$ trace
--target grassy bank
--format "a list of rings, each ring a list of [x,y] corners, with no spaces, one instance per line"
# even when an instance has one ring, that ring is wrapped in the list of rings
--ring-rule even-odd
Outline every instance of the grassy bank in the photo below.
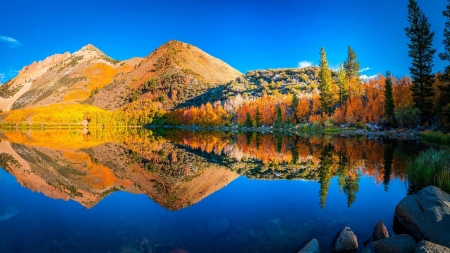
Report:
[[[439,144],[446,145],[450,145],[450,133],[448,134],[444,134],[441,132],[436,132],[426,131],[420,134],[424,141]]]
[[[423,152],[417,157],[415,159],[408,162],[406,169],[408,176],[408,180],[410,184],[412,190],[420,189],[427,186],[432,185],[436,186],[449,193],[450,193],[450,150],[440,150],[430,149]]]

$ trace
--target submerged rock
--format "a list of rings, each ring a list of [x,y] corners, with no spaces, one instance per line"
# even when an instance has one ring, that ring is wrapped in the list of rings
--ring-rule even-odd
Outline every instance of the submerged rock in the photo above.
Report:
[[[358,248],[358,243],[356,235],[351,231],[350,227],[346,227],[340,231],[336,237],[333,243],[333,252],[336,253],[356,253]]]
[[[320,253],[320,249],[319,242],[318,243],[317,239],[313,239],[309,241],[298,253]]]
[[[214,220],[208,223],[207,231],[213,234],[217,234],[225,232],[228,228],[230,223],[226,218],[225,218],[218,220]]]
[[[404,234],[386,238],[378,240],[373,242],[372,245],[375,251],[375,253],[413,253],[415,248],[415,241],[411,236]]]
[[[373,251],[368,247],[364,247],[362,251],[360,252],[363,253],[372,253]]]
[[[420,241],[416,246],[414,253],[450,253],[450,248],[445,247],[425,240],[422,241]]]
[[[385,227],[384,223],[380,220],[374,228],[372,235],[372,238],[373,242],[374,242],[381,239],[388,238],[389,236],[389,234],[386,227]]]
[[[415,194],[407,196],[400,201],[395,210],[395,218],[419,240],[425,240],[445,246],[450,248],[450,195],[444,192],[438,188],[433,186],[428,186]]]

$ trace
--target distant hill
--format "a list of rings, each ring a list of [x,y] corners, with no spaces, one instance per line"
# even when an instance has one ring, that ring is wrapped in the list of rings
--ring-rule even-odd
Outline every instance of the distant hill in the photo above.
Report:
[[[277,93],[284,94],[296,94],[300,97],[305,96],[310,96],[313,92],[317,92],[319,79],[319,67],[308,67],[306,68],[294,68],[274,69],[250,71],[246,74],[238,77],[235,79],[208,91],[197,97],[188,100],[184,103],[179,105],[179,107],[196,106],[209,102],[213,103],[219,101],[223,103],[227,101],[234,100],[238,96],[251,98],[252,97],[262,97],[264,93],[269,95]]]

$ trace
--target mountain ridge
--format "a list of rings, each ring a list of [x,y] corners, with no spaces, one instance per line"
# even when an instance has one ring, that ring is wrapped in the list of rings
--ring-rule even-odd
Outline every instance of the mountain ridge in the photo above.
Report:
[[[88,44],[73,53],[56,54],[22,68],[18,75],[0,87],[0,109],[4,111],[45,106],[55,104],[69,104],[78,103],[94,105],[103,109],[114,110],[138,100],[155,103],[159,108],[169,109],[178,104],[178,100],[189,99],[202,93],[210,88],[234,79],[242,74],[224,62],[189,44],[172,40],[162,45],[144,58],[135,57],[122,61],[114,60],[92,44]],[[149,83],[153,78],[156,83],[154,89],[149,89]]]

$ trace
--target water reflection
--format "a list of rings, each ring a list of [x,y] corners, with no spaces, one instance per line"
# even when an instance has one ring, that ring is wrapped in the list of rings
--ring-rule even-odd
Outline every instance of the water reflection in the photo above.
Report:
[[[339,136],[290,136],[250,133],[210,132],[206,131],[195,132],[175,130],[115,129],[86,132],[72,131],[0,131],[0,182],[0,252],[135,252],[185,249],[191,252],[296,252],[312,237],[318,238],[324,252],[331,252],[330,245],[337,231],[349,225],[362,241],[370,237],[374,225],[380,219],[384,220],[389,230],[395,205],[406,193],[405,187],[398,183],[405,179],[404,164],[408,157],[419,151],[420,144],[386,139],[369,140],[363,137]],[[148,241],[145,247],[140,244],[146,237]],[[45,194],[33,194],[30,190]],[[61,199],[69,201],[56,201],[52,199]]]
[[[42,192],[48,197],[67,200],[72,199],[86,207],[90,208],[114,191],[125,191],[133,193],[144,193],[166,209],[177,210],[195,204],[214,192],[224,187],[240,175],[253,179],[298,179],[318,181],[320,185],[319,204],[321,208],[325,207],[332,177],[336,177],[339,191],[346,196],[348,208],[356,201],[361,177],[370,176],[377,185],[382,184],[388,192],[390,180],[394,179],[405,180],[405,157],[419,150],[417,143],[407,143],[385,138],[369,140],[362,136],[289,136],[266,134],[251,132],[235,134],[230,132],[202,131],[197,132],[177,130],[158,130],[154,133],[148,130],[123,128],[110,130],[100,130],[88,132],[72,131],[5,131],[0,134],[1,167],[14,175],[20,184],[34,191]]]

